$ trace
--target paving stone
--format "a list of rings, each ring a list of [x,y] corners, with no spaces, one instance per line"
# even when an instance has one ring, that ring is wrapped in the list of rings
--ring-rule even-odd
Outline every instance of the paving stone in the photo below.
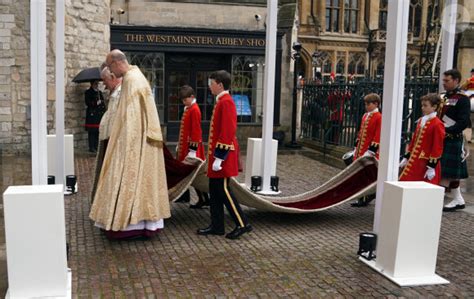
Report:
[[[195,210],[189,209],[187,204],[177,203],[172,204],[172,218],[165,221],[165,229],[152,239],[129,241],[108,241],[88,218],[90,203],[89,196],[94,165],[94,156],[80,153],[76,159],[76,170],[79,181],[79,193],[65,198],[66,208],[67,236],[70,246],[70,257],[68,263],[73,272],[72,289],[74,298],[176,298],[186,297],[209,298],[308,298],[331,297],[358,298],[384,297],[391,298],[450,297],[474,297],[473,267],[474,263],[474,238],[472,231],[474,216],[465,212],[447,213],[443,215],[436,273],[451,281],[450,285],[400,288],[369,268],[357,259],[358,233],[372,230],[374,205],[364,208],[353,208],[347,203],[312,215],[293,215],[265,212],[243,207],[255,230],[238,240],[229,240],[219,236],[198,236],[195,231],[209,222],[209,209]],[[283,195],[296,194],[307,191],[323,183],[340,170],[322,163],[325,157],[315,152],[307,150],[298,153],[285,152],[279,153],[277,168]],[[3,179],[0,183],[1,192],[10,184],[31,184],[29,173],[31,165],[28,158],[16,157],[0,160]],[[467,190],[466,199],[469,206],[474,204],[474,184],[471,178],[463,182],[463,188]],[[0,293],[6,290],[6,263],[0,263]],[[226,228],[229,232],[234,226],[226,215]],[[474,161],[469,159],[470,170],[474,170]],[[3,229],[1,229],[0,241],[4,243]]]

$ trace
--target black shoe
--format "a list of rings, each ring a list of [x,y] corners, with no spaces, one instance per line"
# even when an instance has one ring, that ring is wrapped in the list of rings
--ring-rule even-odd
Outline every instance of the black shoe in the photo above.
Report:
[[[225,233],[225,231],[223,230],[217,230],[215,229],[211,226],[209,226],[209,227],[201,229],[198,229],[197,232],[198,235],[224,235]]]
[[[367,203],[364,199],[360,199],[355,202],[351,203],[351,206],[354,207],[364,207],[368,206],[368,201]]]
[[[243,234],[252,231],[253,227],[249,224],[248,224],[244,227],[237,226],[232,232],[228,233],[225,237],[229,239],[237,239]]]
[[[462,205],[458,205],[451,207],[443,207],[443,211],[446,212],[453,212],[457,210],[463,209],[465,208],[465,204],[460,204]]]
[[[192,205],[190,205],[190,208],[193,209],[200,209],[206,206],[209,206],[209,202],[203,200],[199,200],[196,204]]]

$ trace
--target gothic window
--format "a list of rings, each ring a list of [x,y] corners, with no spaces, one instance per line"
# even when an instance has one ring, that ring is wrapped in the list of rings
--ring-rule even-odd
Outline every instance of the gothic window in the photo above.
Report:
[[[156,106],[159,114],[160,120],[162,123],[165,119],[164,114],[164,109],[165,105],[164,100],[164,53],[134,52],[127,52],[126,55],[130,64],[138,66],[148,80],[151,86],[154,97]]]
[[[411,77],[412,76],[414,78],[416,78],[418,75],[418,64],[415,63],[412,67]]]
[[[322,62],[323,69],[323,73],[328,74],[330,74],[332,71],[332,60],[330,55],[326,55],[323,64]]]
[[[361,59],[357,65],[356,70],[356,74],[359,75],[364,75],[365,73],[365,59],[363,59],[365,58]]]
[[[382,61],[380,61],[377,66],[376,73],[376,77],[379,78],[383,78],[384,74],[384,62]]]
[[[343,58],[341,58],[337,63],[336,70],[337,74],[342,75],[346,74],[345,73],[345,62]]]
[[[409,31],[412,32],[414,37],[420,37],[421,27],[422,5],[422,0],[410,0],[409,19]]]
[[[265,60],[263,56],[236,55],[232,57],[232,80],[231,93],[236,104],[237,114],[238,123],[260,123],[262,120],[263,108],[264,64]]]
[[[353,60],[351,60],[348,65],[348,74],[355,74],[356,70],[356,62]]]
[[[338,52],[337,54],[336,73],[337,79],[342,79],[345,75],[346,77],[346,52]]]
[[[418,69],[417,58],[413,56],[409,56],[408,58],[407,56],[406,67],[406,72],[405,76],[408,78],[416,78],[418,75]]]
[[[341,10],[340,7],[340,1],[343,1],[341,0],[326,0],[326,31],[329,32],[338,32],[339,30],[339,22]]]
[[[364,75],[365,73],[365,53],[349,53],[350,60],[349,61],[348,70],[348,74],[351,75]]]
[[[380,0],[379,9],[379,29],[381,30],[385,30],[387,29],[387,25],[388,7],[388,0]]]
[[[358,25],[357,27],[358,22],[359,8],[359,1],[357,0],[344,0],[344,31],[347,33],[357,33]]]

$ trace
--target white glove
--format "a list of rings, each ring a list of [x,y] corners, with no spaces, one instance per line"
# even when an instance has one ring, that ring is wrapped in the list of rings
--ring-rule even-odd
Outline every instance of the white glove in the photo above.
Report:
[[[363,155],[363,157],[371,157],[375,156],[375,153],[369,150],[367,150]]]
[[[222,169],[221,165],[223,161],[222,159],[216,158],[215,159],[212,166],[212,170],[218,172],[216,171],[220,171]]]
[[[427,166],[427,169],[425,173],[424,178],[426,178],[431,181],[435,176],[435,169],[431,167]]]
[[[194,150],[189,150],[188,155],[187,153],[187,157],[196,158],[197,158],[196,153],[196,151]]]
[[[177,153],[179,148],[179,144],[177,144],[175,150],[176,154]]]
[[[406,166],[408,162],[408,159],[407,158],[403,158],[399,165],[400,168],[402,168]]]

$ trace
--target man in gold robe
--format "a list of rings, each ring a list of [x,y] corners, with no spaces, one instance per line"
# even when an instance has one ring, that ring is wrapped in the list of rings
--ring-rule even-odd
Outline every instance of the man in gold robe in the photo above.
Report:
[[[101,78],[106,88],[109,92],[107,109],[102,117],[99,128],[99,140],[98,151],[96,159],[96,166],[91,196],[91,200],[93,200],[96,190],[98,181],[110,135],[111,128],[113,127],[113,122],[115,118],[121,91],[122,78],[116,78],[105,65],[105,62],[101,72]]]
[[[117,78],[123,78],[121,93],[113,125],[110,129],[110,137],[100,173],[96,191],[90,213],[90,217],[98,227],[103,228],[109,238],[117,238],[148,237],[163,228],[163,219],[170,217],[170,209],[166,179],[163,151],[163,139],[158,115],[149,84],[137,66],[129,65],[124,53],[118,50],[113,50],[107,55],[106,65]]]

